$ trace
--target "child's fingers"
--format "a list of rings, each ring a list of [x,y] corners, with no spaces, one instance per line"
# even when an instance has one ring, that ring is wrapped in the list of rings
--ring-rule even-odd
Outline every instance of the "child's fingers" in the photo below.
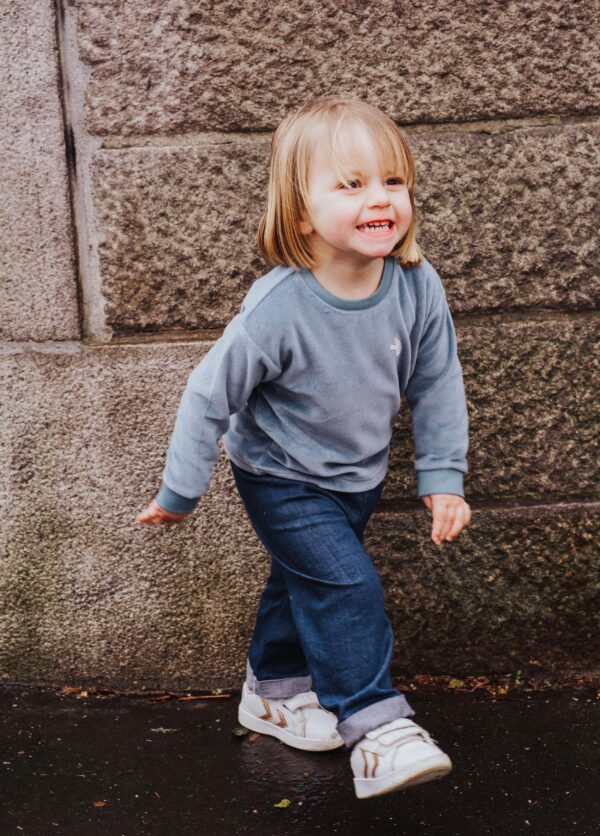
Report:
[[[159,507],[158,512],[161,519],[165,524],[175,524],[180,522],[188,516],[188,513],[182,514],[166,511]]]
[[[432,530],[432,540],[438,544],[442,541],[444,534],[448,529],[454,518],[453,510],[449,506],[438,504],[434,506]]]
[[[462,504],[457,507],[450,508],[442,524],[436,533],[436,536],[431,536],[438,545],[444,540],[450,541],[454,539],[466,524],[467,514],[470,520],[470,512],[466,504]]]
[[[445,539],[449,541],[453,540],[460,532],[466,523],[466,507],[468,506],[460,505],[456,511],[453,523],[448,531],[444,536]]]
[[[177,514],[164,510],[153,500],[148,506],[137,518],[138,522],[148,524],[161,524],[170,526],[176,524],[185,518],[188,514]]]
[[[160,517],[161,516],[151,512],[146,512],[138,516],[138,522],[145,524],[161,524],[164,520]]]
[[[167,518],[157,513],[150,513],[138,516],[138,521],[141,523],[157,525],[164,525],[171,526],[180,522],[183,517],[176,519]]]
[[[431,535],[432,540],[439,545],[444,540],[450,540],[454,538],[464,525],[463,513],[466,506],[464,505],[448,505],[436,510],[433,520],[433,525]]]
[[[161,510],[154,500],[146,507],[146,508],[143,512],[139,514],[138,521],[144,523],[152,523],[160,521],[161,515]]]
[[[137,521],[141,523],[150,523],[154,515],[151,508],[147,508],[137,516]]]

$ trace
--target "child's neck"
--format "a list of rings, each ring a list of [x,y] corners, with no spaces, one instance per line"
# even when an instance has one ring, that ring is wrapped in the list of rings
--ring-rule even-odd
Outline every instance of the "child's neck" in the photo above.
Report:
[[[382,277],[385,260],[381,257],[365,262],[364,266],[359,266],[343,263],[333,260],[321,260],[313,266],[312,273],[320,284],[336,296],[347,299],[362,299],[372,295],[378,288]]]

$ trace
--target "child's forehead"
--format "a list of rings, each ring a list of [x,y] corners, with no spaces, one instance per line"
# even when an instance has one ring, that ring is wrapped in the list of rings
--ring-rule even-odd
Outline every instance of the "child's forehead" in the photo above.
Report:
[[[342,125],[334,132],[329,132],[323,127],[316,131],[312,139],[311,168],[342,170],[352,171],[361,170],[375,166],[383,168],[398,163],[397,154],[390,153],[390,149],[385,147],[383,143],[376,141],[365,125],[360,122],[353,122]]]
[[[354,122],[341,125],[334,131],[321,127],[315,134],[313,140],[313,155],[321,160],[329,160],[334,159],[339,162],[345,157],[353,159],[371,154],[377,149],[365,126],[360,123]]]

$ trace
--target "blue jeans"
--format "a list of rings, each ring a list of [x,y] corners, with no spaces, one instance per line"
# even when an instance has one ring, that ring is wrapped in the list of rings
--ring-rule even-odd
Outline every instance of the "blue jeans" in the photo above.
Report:
[[[230,461],[236,485],[257,535],[271,556],[271,571],[261,599],[247,659],[247,683],[251,691],[265,697],[284,699],[314,688],[322,706],[338,716],[338,732],[350,748],[369,731],[392,720],[415,715],[404,695],[392,687],[389,669],[393,646],[393,632],[384,608],[383,588],[378,572],[362,544],[363,532],[383,488],[383,481],[371,490],[355,493],[329,490],[309,482],[251,473]]]

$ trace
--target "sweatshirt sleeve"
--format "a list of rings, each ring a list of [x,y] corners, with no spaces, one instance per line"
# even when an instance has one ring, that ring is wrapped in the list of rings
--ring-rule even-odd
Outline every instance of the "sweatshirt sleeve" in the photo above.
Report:
[[[468,472],[467,456],[468,448],[468,413],[461,366],[458,356],[455,330],[443,287],[436,273],[436,291],[432,308],[425,322],[418,345],[415,367],[404,392],[412,414],[412,427],[419,497],[436,493],[446,493],[464,496],[464,474]]]
[[[282,371],[252,339],[247,332],[238,313],[226,327],[222,335],[190,374],[180,402],[162,476],[163,483],[155,499],[162,509],[176,513],[186,513],[193,510],[208,487],[212,469],[219,455],[218,439],[228,430],[231,415],[245,404],[254,388],[262,381],[275,379]]]

